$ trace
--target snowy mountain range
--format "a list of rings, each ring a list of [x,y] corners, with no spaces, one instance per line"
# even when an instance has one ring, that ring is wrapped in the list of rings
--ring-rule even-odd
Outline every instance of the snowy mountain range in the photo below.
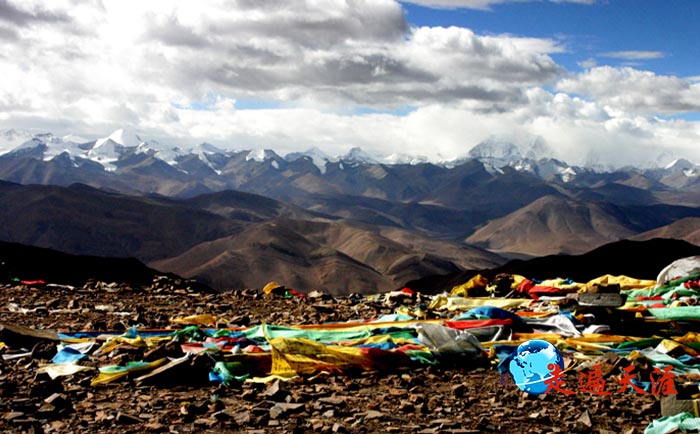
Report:
[[[469,157],[489,161],[494,167],[500,167],[518,162],[523,159],[536,160],[551,158],[554,154],[553,150],[539,137],[535,137],[528,141],[523,143],[517,144],[512,140],[503,139],[496,136],[491,136],[470,150],[468,154]]]
[[[542,139],[518,140],[491,137],[471,149],[467,155],[438,162],[407,154],[378,156],[357,147],[338,157],[314,148],[281,156],[272,149],[234,150],[204,142],[187,148],[153,140],[123,128],[96,140],[14,130],[0,131],[0,186],[8,191],[4,203],[19,204],[10,220],[18,224],[17,214],[27,212],[22,203],[33,200],[23,191],[37,191],[37,201],[48,208],[37,214],[37,229],[28,239],[43,239],[42,231],[65,226],[46,224],[44,218],[69,221],[54,207],[66,207],[72,213],[92,213],[96,206],[107,207],[92,217],[107,223],[132,216],[131,212],[121,213],[121,205],[109,203],[120,193],[129,198],[146,196],[144,201],[181,201],[184,208],[168,230],[190,232],[190,213],[205,212],[236,220],[236,228],[255,226],[271,216],[278,220],[240,239],[221,241],[206,258],[193,251],[192,255],[212,263],[226,246],[251,243],[256,256],[267,243],[260,239],[285,239],[282,250],[269,250],[273,256],[309,247],[300,257],[315,257],[321,250],[299,239],[297,232],[317,241],[320,220],[333,223],[327,236],[344,249],[362,240],[335,230],[349,222],[383,236],[392,234],[399,243],[413,243],[417,233],[430,241],[423,249],[445,252],[446,246],[431,244],[440,241],[472,244],[496,251],[522,254],[577,253],[607,242],[651,231],[694,239],[691,231],[700,219],[700,167],[692,161],[661,155],[655,168],[624,168],[613,171],[571,165],[559,158]],[[67,201],[60,187],[67,187],[72,198],[100,190],[98,203]],[[404,261],[381,263],[395,272],[424,260],[412,256]],[[209,222],[198,229],[201,240],[210,241],[223,234],[208,233]],[[81,246],[108,245],[115,239],[107,235],[99,241],[89,240],[75,244]],[[391,243],[383,239],[370,256],[384,258],[384,248]],[[120,235],[128,245],[134,244],[127,225]],[[168,213],[161,212],[149,224],[159,227]],[[83,228],[67,235],[79,238],[94,231]]]
[[[66,154],[72,160],[79,159],[90,160],[103,166],[106,171],[117,171],[118,161],[129,155],[142,154],[152,156],[171,165],[176,165],[179,160],[190,155],[195,155],[203,162],[213,167],[212,155],[231,155],[239,151],[225,150],[208,143],[201,143],[188,149],[162,144],[154,140],[144,140],[136,132],[126,129],[119,129],[106,137],[91,141],[72,135],[57,137],[50,133],[33,134],[26,131],[10,129],[0,132],[0,156],[25,156],[30,153],[44,161],[49,161],[62,154]],[[380,161],[357,146],[343,156],[330,156],[319,149],[315,147],[306,151],[289,153],[283,158],[271,149],[263,149],[247,150],[245,160],[254,162],[277,161],[277,167],[280,161],[291,162],[301,158],[309,158],[321,173],[325,173],[327,163],[343,161],[347,164],[379,164]]]
[[[193,165],[204,165],[219,177],[223,175],[225,166],[234,156],[244,155],[243,161],[250,163],[266,163],[275,170],[281,170],[289,164],[301,160],[311,162],[321,176],[325,176],[331,164],[341,170],[364,165],[418,165],[430,163],[426,157],[397,153],[382,157],[373,155],[358,147],[353,147],[345,155],[331,156],[315,146],[307,151],[287,153],[283,158],[271,149],[238,150],[224,149],[208,143],[201,143],[189,148],[163,144],[157,141],[144,139],[137,132],[127,129],[118,129],[108,136],[91,141],[75,135],[59,137],[49,133],[34,134],[27,131],[11,129],[0,132],[0,159],[29,158],[49,162],[58,159],[69,160],[75,168],[89,162],[96,163],[107,172],[118,172],[125,167],[145,158],[152,158],[186,174]],[[567,183],[588,172],[601,172],[601,168],[573,166],[553,157],[554,151],[539,136],[520,141],[496,136],[491,136],[475,146],[464,156],[431,163],[451,170],[472,160],[480,161],[488,173],[499,176],[507,168],[522,172],[527,172],[545,180],[556,180]],[[671,155],[660,155],[654,167],[642,169],[646,176],[656,181],[670,183],[674,188],[687,184],[688,180],[700,177],[700,165],[684,159],[676,159],[666,164]]]

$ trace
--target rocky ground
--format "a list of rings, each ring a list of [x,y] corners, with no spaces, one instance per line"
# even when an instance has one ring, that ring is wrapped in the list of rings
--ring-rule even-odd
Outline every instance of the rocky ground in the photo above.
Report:
[[[260,432],[301,432],[523,433],[642,433],[645,427],[660,415],[659,397],[630,393],[605,396],[579,393],[569,396],[554,392],[538,396],[526,395],[501,377],[491,363],[467,366],[396,367],[394,371],[325,375],[269,384],[237,383],[230,386],[198,384],[186,376],[166,384],[136,384],[131,378],[104,385],[90,386],[95,370],[51,380],[46,374],[37,374],[37,366],[49,362],[56,350],[47,342],[34,345],[30,356],[2,361],[0,379],[0,429],[4,432]],[[92,282],[81,288],[9,286],[0,287],[0,323],[61,331],[120,330],[135,324],[150,328],[172,327],[171,318],[207,312],[226,319],[218,326],[268,324],[293,325],[376,317],[383,313],[393,313],[397,305],[379,300],[322,297],[290,298],[250,290],[217,294],[203,293],[187,287],[187,282],[163,279],[143,288]],[[149,357],[126,349],[94,366]],[[567,384],[578,384],[575,372],[567,376]],[[17,349],[12,347],[2,350],[6,356]]]

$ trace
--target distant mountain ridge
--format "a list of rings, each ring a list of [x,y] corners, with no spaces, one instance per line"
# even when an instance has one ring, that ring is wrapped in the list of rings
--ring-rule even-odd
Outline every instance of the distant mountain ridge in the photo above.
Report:
[[[68,187],[14,184],[0,181],[0,240],[53,249],[72,254],[112,257],[134,257],[163,272],[172,272],[184,277],[195,278],[217,289],[260,287],[271,280],[278,280],[306,291],[322,288],[336,294],[352,292],[378,292],[396,289],[402,282],[431,274],[443,274],[477,266],[494,266],[504,262],[500,256],[481,249],[454,242],[433,240],[419,234],[333,217],[248,193],[226,191],[184,199],[173,199],[160,196],[132,196],[98,190],[80,183]]]
[[[700,218],[700,208],[663,205],[646,206],[632,205],[618,205],[604,202],[592,203],[577,201],[557,196],[544,196],[531,204],[503,217],[491,221],[468,237],[465,241],[502,254],[510,252],[523,253],[534,256],[548,255],[553,251],[564,254],[582,254],[602,245],[628,238],[635,239],[635,235],[651,230],[650,236],[638,239],[660,238],[680,238],[691,241],[692,231],[653,229],[664,227],[688,219],[689,224]]]
[[[551,147],[539,138],[511,139],[493,136],[472,148],[466,156],[432,163],[423,157],[398,153],[382,158],[355,147],[343,156],[331,156],[316,148],[281,156],[271,149],[227,150],[205,142],[188,149],[149,140],[133,130],[121,129],[97,140],[82,142],[81,137],[32,134],[17,130],[0,131],[0,162],[0,179],[22,184],[70,186],[76,183],[133,196],[156,195],[177,199],[200,198],[232,190],[254,194],[285,203],[296,211],[274,217],[308,220],[317,218],[366,224],[370,226],[401,230],[434,240],[471,244],[509,254],[575,253],[617,240],[664,228],[679,219],[696,217],[700,198],[700,165],[668,154],[660,155],[657,168],[623,168],[613,171],[570,165],[553,155]],[[234,207],[226,212],[245,222],[260,221],[256,203],[242,211]],[[677,225],[667,233],[691,239],[690,227]],[[183,254],[190,246],[173,254]]]
[[[177,161],[195,154],[204,162],[213,154],[230,155],[247,151],[247,160],[260,161],[281,159],[290,162],[307,157],[324,173],[326,164],[342,161],[352,164],[421,164],[430,162],[426,156],[397,153],[381,157],[373,155],[358,147],[351,148],[346,154],[331,156],[316,147],[303,151],[297,151],[281,156],[271,149],[239,150],[221,148],[204,142],[190,147],[173,146],[146,139],[133,130],[122,128],[105,137],[92,141],[73,135],[58,137],[50,133],[35,134],[22,130],[11,129],[0,132],[0,156],[11,154],[36,148],[35,155],[40,155],[46,162],[66,152],[71,159],[87,159],[105,166],[105,170],[112,170],[111,164],[131,153],[141,153],[153,156],[173,166]],[[471,148],[466,155],[432,162],[437,165],[450,168],[459,165],[470,159],[477,159],[496,169],[508,166],[537,173],[536,165],[540,162],[547,164],[553,159],[562,170],[573,167],[573,172],[595,169],[571,166],[558,157],[550,146],[540,137],[535,136],[525,140],[492,135]],[[700,166],[683,158],[661,153],[656,161],[650,163],[650,167],[642,170],[676,172],[680,170],[694,172],[700,171]],[[545,170],[544,178],[551,173],[551,166],[549,171]]]

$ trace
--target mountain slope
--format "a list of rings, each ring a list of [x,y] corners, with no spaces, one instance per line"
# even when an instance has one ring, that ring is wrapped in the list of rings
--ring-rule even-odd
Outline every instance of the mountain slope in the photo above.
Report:
[[[279,217],[294,219],[331,218],[333,217],[309,211],[302,208],[262,196],[254,194],[230,190],[220,191],[220,192],[204,194],[191,198],[181,200],[184,204],[228,218],[241,221],[261,221]]]
[[[72,159],[66,154],[61,154],[47,161],[29,156],[19,157],[8,155],[0,156],[0,179],[11,182],[25,184],[59,185],[66,186],[77,183],[128,193],[137,193],[140,186],[136,185],[130,185],[122,180],[113,173],[105,171],[101,165],[91,161],[78,158]]]
[[[480,245],[494,251],[506,251],[534,255],[548,254],[553,252],[570,253],[582,253],[606,243],[630,236],[634,232],[602,206],[595,204],[586,204],[553,196],[546,196],[504,217],[493,220],[467,238],[466,242]]]
[[[683,240],[696,245],[700,245],[700,217],[686,217],[670,224],[641,233],[630,237],[631,240],[642,241],[649,240],[655,238],[666,238]]]
[[[623,168],[612,172],[572,166],[553,157],[552,150],[540,138],[490,138],[473,148],[469,157],[436,164],[396,156],[392,161],[411,164],[381,164],[372,156],[356,147],[342,157],[330,157],[317,149],[287,154],[284,158],[269,149],[239,150],[224,149],[205,143],[189,148],[149,140],[132,131],[122,129],[93,142],[77,137],[57,137],[50,133],[34,134],[18,131],[0,131],[0,179],[26,184],[69,185],[79,183],[132,195],[155,194],[175,198],[194,198],[232,189],[268,197],[246,201],[241,197],[212,196],[181,204],[242,222],[259,222],[270,218],[350,220],[413,231],[440,240],[462,241],[467,237],[493,249],[538,254],[558,252],[577,252],[668,224],[679,218],[700,216],[700,212],[689,212],[700,203],[700,167],[689,161],[678,160],[660,169]],[[544,197],[559,197],[552,210],[528,208]],[[274,210],[273,200],[289,203]],[[130,246],[126,251],[142,252]],[[185,250],[194,244],[184,242]]]
[[[322,289],[337,293],[374,291],[391,286],[389,281],[377,271],[342,254],[312,241],[282,225],[272,222],[250,226],[239,234],[200,244],[176,257],[151,263],[152,267],[165,271],[178,270],[186,276],[209,283],[215,287],[223,289],[246,288],[260,288],[270,281],[279,281],[290,287],[300,290]]]
[[[498,174],[489,173],[483,163],[476,160],[471,160],[466,163],[455,167],[449,171],[435,183],[429,186],[420,198],[422,203],[434,203],[462,210],[478,207],[488,212],[504,215],[547,195],[556,195],[560,194],[558,190],[532,174],[526,172],[522,172],[506,167]]]
[[[494,218],[500,215],[481,209],[473,209],[459,210],[437,205],[408,202],[399,202],[358,196],[342,195],[313,195],[306,197],[296,198],[292,202],[306,209],[346,219],[352,219],[375,225],[390,226],[413,231],[441,239],[449,239],[458,240],[470,233],[487,218]]]
[[[461,249],[451,245],[455,258],[428,252],[418,246],[406,246],[374,232],[338,222],[317,222],[281,219],[277,219],[251,225],[240,233],[201,244],[176,257],[152,262],[154,268],[198,279],[216,288],[259,287],[274,279],[300,290],[326,289],[336,294],[355,292],[368,293],[396,289],[401,283],[421,276],[454,272],[461,268],[503,263],[500,257],[465,246]]]
[[[497,252],[510,252],[537,256],[541,255],[561,253],[575,254],[584,252],[613,241],[631,237],[637,234],[667,225],[677,220],[692,217],[700,217],[700,208],[659,204],[649,205],[617,205],[607,202],[587,202],[553,196],[547,196],[506,216],[491,221],[468,237],[466,242],[475,244]]]
[[[22,185],[0,182],[0,208],[4,210],[0,215],[0,240],[56,249],[68,253],[123,257],[131,256],[146,260],[176,254],[206,240],[218,238],[239,229],[240,223],[211,213],[186,206],[165,198],[127,196],[101,191],[82,185],[75,185],[68,188],[52,186]]]
[[[178,200],[155,196],[129,196],[101,191],[78,183],[70,187],[23,185],[0,182],[0,240],[52,248],[69,253],[137,258],[155,264],[156,268],[202,279],[220,288],[234,288],[242,286],[259,286],[274,278],[300,289],[326,289],[334,293],[376,291],[394,289],[404,281],[427,275],[447,273],[476,266],[494,266],[504,261],[497,255],[458,244],[434,240],[412,233],[391,232],[394,240],[381,234],[386,228],[354,221],[341,221],[267,198],[247,193],[227,191]]]

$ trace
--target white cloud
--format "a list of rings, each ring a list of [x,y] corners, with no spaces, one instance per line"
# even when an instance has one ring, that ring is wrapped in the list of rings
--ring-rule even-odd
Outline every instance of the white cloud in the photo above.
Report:
[[[484,109],[498,109],[521,102],[524,86],[548,83],[562,71],[548,54],[562,51],[555,41],[544,39],[477,35],[465,28],[409,28],[399,4],[391,0],[333,0],[297,2],[291,7],[285,2],[259,2],[240,0],[236,2],[208,2],[203,5],[185,1],[157,1],[135,4],[116,1],[103,2],[105,9],[89,3],[55,5],[51,16],[69,17],[57,23],[22,16],[12,29],[19,34],[19,40],[0,42],[5,56],[0,61],[0,69],[9,79],[0,84],[0,105],[46,112],[47,116],[62,115],[65,105],[84,100],[118,103],[146,118],[154,106],[197,103],[212,93],[240,98],[295,102],[301,105],[331,108],[350,105],[389,108],[417,103],[457,103],[467,100],[481,102]],[[85,121],[103,122],[101,111],[91,108],[83,113]],[[71,20],[72,31],[65,29],[64,20]]]
[[[595,59],[591,58],[581,61],[577,62],[577,65],[583,68],[587,69],[595,67],[599,64],[598,63]]]
[[[500,113],[482,112],[470,106],[425,105],[404,116],[386,114],[342,115],[307,109],[236,110],[234,100],[221,100],[209,111],[177,109],[178,120],[168,133],[178,137],[180,143],[187,144],[207,140],[223,147],[234,147],[238,149],[272,148],[283,154],[316,146],[333,155],[343,154],[352,146],[359,146],[377,155],[388,155],[400,149],[402,153],[427,156],[432,162],[465,155],[471,147],[495,133],[518,137],[542,137],[554,151],[556,157],[575,164],[597,163],[618,166],[629,164],[643,165],[655,159],[663,148],[673,150],[698,159],[697,144],[700,140],[700,130],[695,123],[679,120],[665,120],[628,114],[598,103],[561,93],[551,93],[539,88],[532,88],[525,93],[526,102],[514,110]],[[153,135],[162,132],[156,123],[147,133]]]
[[[186,145],[205,140],[227,147],[272,147],[284,152],[316,146],[332,154],[360,145],[379,154],[412,153],[438,158],[462,155],[481,140],[502,132],[541,136],[567,160],[582,163],[595,150],[616,149],[604,157],[618,161],[638,158],[640,147],[679,146],[690,149],[700,141],[698,122],[658,120],[655,115],[700,110],[697,81],[655,74],[631,68],[598,67],[591,61],[583,74],[569,76],[551,57],[565,50],[556,40],[505,35],[480,35],[461,27],[409,27],[400,4],[392,0],[311,0],[294,2],[245,0],[200,2],[165,0],[143,2],[58,0],[47,3],[0,0],[0,11],[8,11],[0,21],[0,127],[33,128],[96,137],[123,126],[136,128],[152,139]],[[409,106],[414,110],[407,115],[357,114],[368,108],[392,110]],[[244,110],[242,101],[266,101],[277,109]],[[460,2],[441,1],[443,6]]]
[[[629,67],[616,68],[608,66],[601,66],[586,71],[573,77],[562,79],[556,86],[560,91],[584,95],[600,103],[608,105],[616,109],[633,113],[656,114],[672,114],[700,111],[700,85],[690,80],[672,76],[662,76],[649,71],[640,70]]]
[[[401,0],[406,3],[412,3],[428,7],[435,8],[450,9],[463,8],[483,10],[490,10],[492,5],[508,3],[518,3],[523,2],[542,1],[540,0]],[[556,3],[594,4],[597,0],[549,0],[551,3]]]
[[[645,60],[665,58],[665,53],[658,51],[616,51],[612,52],[608,52],[599,54],[604,57],[615,58],[629,60]]]

